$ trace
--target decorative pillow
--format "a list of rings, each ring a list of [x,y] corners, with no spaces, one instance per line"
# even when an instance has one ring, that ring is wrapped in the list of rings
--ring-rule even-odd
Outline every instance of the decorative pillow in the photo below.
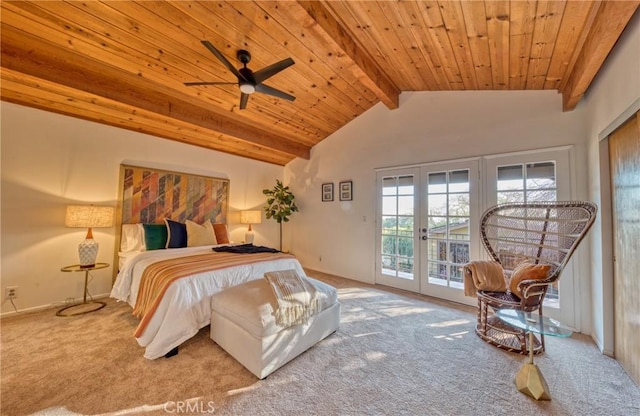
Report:
[[[510,292],[521,298],[523,293],[518,288],[519,283],[524,280],[541,280],[546,279],[551,267],[549,264],[534,264],[527,261],[523,261],[514,269],[509,282]]]
[[[208,245],[213,245],[217,244],[216,240],[216,236],[211,222],[206,220],[202,226],[192,221],[188,220],[186,221],[187,239],[187,246],[190,247]]]
[[[141,223],[136,224],[123,224],[122,227],[121,241],[120,252],[145,251],[144,229]]]
[[[213,224],[213,226],[216,238],[217,244],[229,244],[230,242],[228,235],[228,230],[226,224]]]
[[[167,228],[165,224],[143,224],[144,230],[144,235],[146,250],[152,250],[163,249],[166,247],[167,237]]]
[[[178,248],[187,247],[187,228],[185,224],[175,221],[169,219],[165,219],[165,222],[167,230],[167,237],[166,248]]]

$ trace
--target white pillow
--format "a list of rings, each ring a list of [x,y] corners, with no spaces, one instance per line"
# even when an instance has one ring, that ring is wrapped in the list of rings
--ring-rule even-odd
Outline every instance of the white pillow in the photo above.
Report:
[[[187,246],[190,247],[208,245],[213,245],[217,244],[216,238],[212,224],[210,221],[205,221],[204,225],[200,225],[190,220],[186,220],[187,238]]]
[[[121,246],[120,251],[124,252],[139,251],[144,251],[145,249],[144,229],[141,223],[136,224],[122,224]]]

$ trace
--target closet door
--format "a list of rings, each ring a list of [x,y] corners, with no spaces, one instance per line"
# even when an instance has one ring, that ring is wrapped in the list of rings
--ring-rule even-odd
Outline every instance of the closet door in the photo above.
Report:
[[[637,384],[640,384],[640,301],[640,230],[640,116],[637,112],[633,117],[617,130],[609,138],[609,146],[612,192],[612,211],[614,250],[614,272],[615,344],[614,349],[615,357]]]

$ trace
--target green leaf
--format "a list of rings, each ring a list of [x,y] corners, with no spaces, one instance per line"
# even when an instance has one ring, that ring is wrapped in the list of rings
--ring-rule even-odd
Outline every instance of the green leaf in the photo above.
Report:
[[[290,190],[289,186],[284,186],[280,180],[276,180],[276,185],[270,189],[265,189],[261,192],[267,197],[265,207],[264,205],[265,216],[268,220],[272,218],[279,223],[288,222],[293,212],[300,212],[294,201],[295,197]]]

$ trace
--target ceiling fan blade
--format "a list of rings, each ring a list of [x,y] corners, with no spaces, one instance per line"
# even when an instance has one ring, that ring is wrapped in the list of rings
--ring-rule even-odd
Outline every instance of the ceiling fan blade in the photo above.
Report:
[[[247,81],[243,75],[217,50],[209,41],[203,40],[200,42],[223,63],[239,80]]]
[[[256,83],[260,83],[266,80],[277,73],[287,68],[295,63],[292,58],[288,58],[281,61],[264,68],[254,73],[254,78]]]
[[[249,94],[243,93],[241,93],[240,106],[239,108],[241,109],[245,109],[246,108],[249,96]]]
[[[263,84],[258,84],[254,87],[256,91],[262,93],[285,99],[290,101],[294,101],[296,97],[274,88]]]
[[[184,85],[186,86],[190,86],[209,85],[236,85],[239,83],[237,82],[185,82]]]

